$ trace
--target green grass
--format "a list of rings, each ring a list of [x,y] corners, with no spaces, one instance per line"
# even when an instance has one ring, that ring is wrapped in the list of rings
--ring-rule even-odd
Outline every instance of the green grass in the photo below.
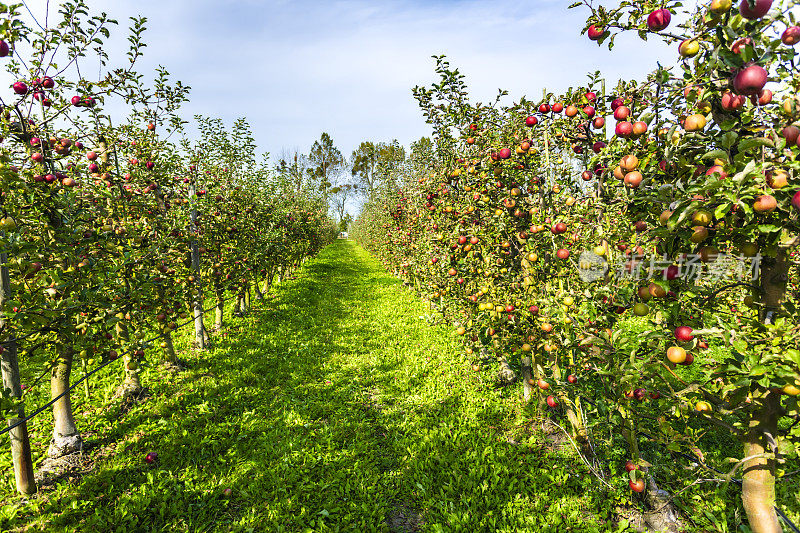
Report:
[[[174,376],[152,365],[143,375],[152,397],[125,413],[98,394],[78,408],[80,429],[88,432],[93,469],[79,477],[61,479],[57,486],[29,500],[14,496],[8,453],[0,457],[5,476],[0,511],[0,529],[35,531],[391,531],[389,523],[417,523],[426,531],[604,531],[611,504],[597,489],[597,484],[573,458],[552,455],[536,443],[522,414],[517,389],[495,389],[490,371],[473,372],[447,327],[430,326],[423,316],[431,311],[356,244],[340,240],[306,264],[295,279],[279,285],[268,302],[256,306],[249,317],[237,320],[209,353],[184,353],[190,369]],[[32,425],[37,458],[45,452],[47,420]],[[159,454],[157,465],[146,465],[143,457],[151,450]],[[221,492],[228,486],[233,492],[227,499]]]

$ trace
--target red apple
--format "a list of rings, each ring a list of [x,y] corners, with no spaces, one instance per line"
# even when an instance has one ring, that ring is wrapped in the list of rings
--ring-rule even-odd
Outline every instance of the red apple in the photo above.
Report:
[[[631,113],[629,107],[622,105],[615,109],[613,115],[616,120],[621,121],[627,120],[630,116]]]
[[[771,195],[765,194],[767,195],[761,195],[756,198],[753,205],[754,210],[759,213],[767,213],[772,211],[777,208],[777,202],[775,198]]]
[[[740,54],[742,51],[742,49],[748,45],[752,45],[753,41],[750,37],[745,37],[737,40],[731,45],[731,51],[736,54]]]
[[[615,129],[615,134],[620,137],[626,138],[631,136],[633,133],[633,124],[629,122],[617,122]]]
[[[791,26],[786,29],[781,36],[781,40],[783,44],[791,46],[795,44],[800,41],[800,27],[796,26]]]
[[[786,146],[788,147],[796,143],[800,134],[800,128],[793,125],[789,125],[782,130],[782,134],[786,141]]]
[[[4,57],[8,56],[10,52],[10,48],[8,44],[8,43],[3,40],[0,40],[0,57]]]
[[[590,40],[597,41],[603,36],[605,32],[604,28],[595,26],[596,25],[591,25],[588,29],[587,34]]]
[[[158,454],[155,452],[150,452],[145,456],[145,460],[148,464],[152,464],[156,462],[158,458]]]
[[[554,408],[558,405],[558,401],[555,397],[551,395],[546,398],[546,402],[549,407]]]
[[[535,126],[538,122],[538,118],[535,116],[528,116],[526,119],[526,126],[531,127]]]
[[[640,479],[639,479],[635,481],[629,480],[629,485],[630,489],[634,492],[639,493],[643,492],[645,489],[645,484],[644,480]]]
[[[792,204],[796,209],[800,210],[800,191],[798,191],[793,195],[792,200]]]
[[[659,9],[650,13],[647,20],[648,27],[650,31],[657,32],[662,30],[669,26],[671,19],[671,14],[668,9]]]
[[[757,96],[753,95],[750,97],[752,102],[757,105],[762,106],[766,105],[772,102],[773,92],[769,89],[764,88],[759,92]]]
[[[694,339],[693,331],[691,327],[685,326],[681,326],[676,328],[674,332],[676,339],[682,342],[688,342]]]
[[[753,64],[742,69],[734,76],[733,83],[734,90],[739,94],[748,95],[757,95],[764,87],[768,79],[768,75],[766,70],[760,66]]]
[[[739,7],[739,11],[742,17],[750,20],[754,20],[762,17],[767,14],[772,5],[772,0],[742,0],[742,1]],[[752,8],[750,4],[752,2],[754,4]]]
[[[726,91],[722,96],[721,100],[721,104],[722,108],[728,111],[732,111],[741,109],[745,103],[745,97],[741,95],[736,95],[729,91]]]

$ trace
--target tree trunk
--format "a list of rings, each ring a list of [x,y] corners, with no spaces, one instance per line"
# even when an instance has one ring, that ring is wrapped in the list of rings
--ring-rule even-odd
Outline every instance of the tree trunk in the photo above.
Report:
[[[203,321],[203,309],[202,280],[200,268],[200,254],[198,241],[194,240],[190,244],[191,252],[191,267],[196,277],[194,286],[190,287],[192,306],[192,313],[194,318],[195,332],[195,348],[199,350],[205,350],[208,340],[208,335],[205,329]],[[198,214],[196,208],[191,211],[190,230],[192,234],[196,234]],[[189,195],[190,201],[196,194],[194,181],[189,186]]]
[[[275,269],[270,269],[262,287],[262,293],[266,296],[271,288],[275,275]]]
[[[214,329],[218,331],[222,330],[224,326],[224,291],[218,281],[215,281],[215,291],[216,299],[215,314],[215,318]]]
[[[163,332],[164,356],[164,362],[170,365],[176,366],[180,366],[180,362],[175,351],[174,346],[173,340],[170,332]]]
[[[505,385],[509,385],[515,382],[517,378],[516,374],[512,368],[511,368],[505,355],[499,354],[496,357],[499,365],[498,380],[501,384]]]
[[[237,294],[233,311],[233,316],[238,317],[242,317],[244,314],[244,300],[243,295],[241,292]]]
[[[83,442],[75,423],[70,396],[68,392],[53,404],[54,427],[52,440],[48,450],[48,456],[52,458],[61,457],[82,450]],[[70,378],[73,359],[73,350],[64,340],[58,348],[58,358],[51,372],[51,398],[55,398],[65,392],[69,387]]]
[[[742,499],[751,530],[755,533],[783,533],[775,509],[775,459],[765,457],[756,457],[746,461],[743,465]],[[780,393],[767,392],[761,394],[762,407],[755,413],[750,421],[748,431],[744,438],[744,453],[745,457],[775,452],[769,445],[769,438],[777,435],[777,425],[780,408]]]
[[[17,491],[23,494],[33,494],[38,490],[35,482],[29,437],[26,422],[9,431],[12,451],[12,457]],[[12,339],[7,342],[2,355],[2,373],[3,387],[10,390],[12,398],[20,398],[22,394],[18,363],[16,342]],[[8,425],[10,426],[25,418],[24,404],[20,403],[16,409],[16,417],[8,418]]]
[[[742,501],[747,514],[750,527],[754,533],[778,533],[782,532],[775,509],[775,459],[765,457],[758,457],[746,461],[743,465]],[[745,457],[774,452],[769,446],[769,440],[775,438],[780,412],[780,393],[762,390],[754,393],[753,401],[762,403],[749,422],[748,430],[743,439]],[[763,297],[760,318],[765,324],[772,324],[780,310],[784,300],[790,265],[785,248],[779,248],[775,258],[763,257],[760,272],[760,280]]]
[[[211,346],[211,339],[208,330],[205,326],[204,321],[201,322],[202,328],[203,338],[205,347],[208,348]]]
[[[256,300],[260,301],[264,301],[264,296],[261,291],[259,287],[258,281],[256,279],[256,281],[253,285],[254,293],[255,291]]]
[[[38,490],[35,482],[27,423],[23,423],[13,429],[9,430],[13,465],[17,491],[23,494],[33,494]],[[17,344],[15,338],[11,337],[4,342],[1,364],[3,388],[10,390],[12,398],[17,399],[21,398],[22,392],[17,353]],[[8,266],[0,266],[0,308],[4,307],[5,303],[11,296],[11,287]],[[8,425],[11,426],[25,418],[25,411],[24,404],[20,401],[16,408],[16,416],[8,419]],[[0,254],[0,265],[6,265],[8,261],[7,254]],[[5,332],[7,324],[4,318],[0,316],[0,327]]]
[[[133,396],[137,395],[141,392],[142,388],[141,382],[139,378],[139,367],[140,359],[135,352],[127,351],[123,357],[125,376],[123,383],[120,387],[118,393],[123,396]]]
[[[142,391],[142,386],[139,377],[140,368],[139,368],[141,357],[137,356],[135,351],[131,352],[130,339],[130,333],[126,325],[118,323],[117,331],[126,349],[123,357],[124,373],[124,378],[123,382],[117,389],[116,394],[123,397],[136,396]]]
[[[529,355],[522,356],[523,395],[523,398],[526,403],[530,401],[533,391],[533,384],[531,356]]]

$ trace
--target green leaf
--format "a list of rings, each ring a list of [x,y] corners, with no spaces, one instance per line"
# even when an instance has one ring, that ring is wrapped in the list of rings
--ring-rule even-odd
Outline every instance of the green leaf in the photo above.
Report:
[[[755,148],[763,146],[770,147],[774,147],[774,143],[771,139],[763,137],[751,137],[740,141],[737,148],[741,152],[746,152]]]

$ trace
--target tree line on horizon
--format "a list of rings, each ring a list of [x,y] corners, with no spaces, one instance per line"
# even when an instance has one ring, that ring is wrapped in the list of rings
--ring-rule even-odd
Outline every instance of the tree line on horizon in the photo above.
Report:
[[[433,150],[430,138],[424,137],[412,143],[409,152],[395,139],[389,142],[362,141],[349,158],[342,153],[328,133],[323,132],[307,154],[297,149],[283,149],[276,164],[277,173],[286,182],[294,184],[296,193],[319,194],[325,199],[339,224],[341,231],[346,231],[353,219],[353,214],[346,210],[354,202],[367,202],[376,190],[402,182],[402,176],[410,175],[406,168],[421,160]]]

